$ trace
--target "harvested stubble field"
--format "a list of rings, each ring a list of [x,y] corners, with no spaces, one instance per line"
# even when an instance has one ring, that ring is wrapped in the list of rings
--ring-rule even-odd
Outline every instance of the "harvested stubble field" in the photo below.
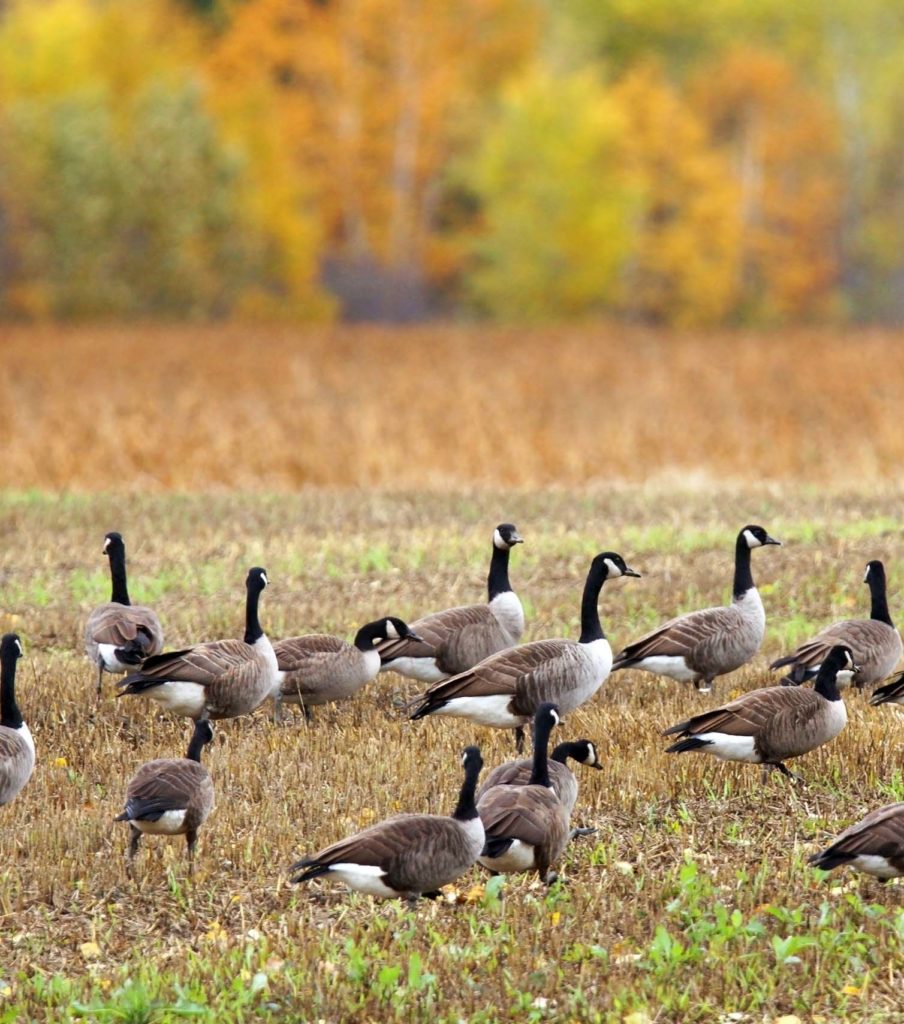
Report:
[[[40,754],[32,783],[3,813],[0,834],[0,1020],[321,1020],[762,1022],[791,1013],[804,1022],[902,1021],[903,891],[843,871],[823,878],[805,865],[806,855],[870,807],[903,797],[904,714],[849,693],[850,725],[835,742],[797,762],[809,785],[797,789],[776,776],[762,786],[759,768],[664,754],[660,729],[713,700],[666,680],[623,672],[565,722],[560,738],[594,738],[606,767],[583,774],[576,818],[599,831],[570,847],[562,884],[547,892],[531,879],[511,878],[500,888],[474,869],[440,901],[416,908],[370,901],[332,885],[290,886],[284,872],[295,858],[398,809],[449,812],[460,781],[460,748],[477,740],[489,767],[512,756],[510,737],[449,719],[407,723],[398,706],[416,687],[387,674],[349,703],[321,710],[313,724],[273,725],[268,712],[220,725],[207,758],[219,805],[202,832],[194,881],[187,878],[182,840],[145,840],[135,885],[125,878],[126,827],[113,824],[128,778],[142,760],[182,753],[190,730],[143,700],[94,699],[93,672],[81,652],[80,627],[89,608],[108,594],[103,531],[118,527],[128,543],[132,595],[157,607],[171,646],[241,632],[243,572],[252,563],[267,566],[272,584],[263,597],[262,621],[273,637],[321,629],[349,636],[357,624],[389,611],[406,617],[481,595],[493,524],[512,519],[527,539],[513,557],[512,578],[527,607],[527,638],[577,634],[579,589],[591,554],[609,546],[622,552],[645,576],[604,587],[601,616],[615,647],[668,614],[729,597],[734,532],[745,522],[761,522],[787,546],[753,553],[770,624],[762,653],[751,665],[717,684],[717,698],[767,683],[766,661],[826,621],[868,607],[862,564],[878,555],[890,566],[890,607],[900,615],[904,546],[899,525],[902,491],[889,487],[867,495],[779,487],[701,492],[625,487],[613,490],[370,494],[310,492],[294,496],[5,496],[0,501],[3,627],[19,630],[26,644],[18,693]]]

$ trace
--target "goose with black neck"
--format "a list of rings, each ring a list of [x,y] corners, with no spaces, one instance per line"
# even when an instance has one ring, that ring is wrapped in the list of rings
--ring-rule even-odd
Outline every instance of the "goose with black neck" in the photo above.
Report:
[[[272,693],[277,683],[278,663],[271,643],[261,626],[258,615],[259,598],[268,583],[266,570],[253,566],[246,577],[246,608],[244,636],[242,640],[226,639],[199,644],[187,649],[161,654],[146,660],[138,673],[128,676],[120,685],[120,695],[146,695],[176,714],[196,719],[226,719],[251,713]]]
[[[421,682],[434,683],[469,669],[491,655],[516,645],[523,634],[525,622],[522,605],[509,580],[510,551],[524,540],[513,523],[502,523],[495,528],[487,588],[487,603],[449,608],[415,620],[410,627],[416,637],[389,638],[378,647],[382,662],[381,671],[390,670]]]
[[[598,609],[599,596],[605,581],[623,576],[640,577],[639,573],[628,567],[621,555],[609,550],[598,555],[592,560],[584,586],[581,603],[581,632],[578,640],[550,639],[531,642],[494,655],[468,671],[434,685],[417,699],[411,718],[418,719],[432,715],[462,717],[484,726],[514,730],[518,752],[523,749],[525,727],[543,702],[553,701],[564,716],[591,698],[608,677],[612,663],[611,648],[603,630]]]
[[[16,676],[17,664],[23,653],[19,635],[9,632],[0,639],[0,806],[9,803],[21,792],[31,777],[35,764],[35,745],[30,731],[22,715],[16,699]]]
[[[611,670],[639,669],[668,677],[680,682],[692,681],[700,692],[710,692],[715,678],[736,670],[752,658],[760,648],[765,634],[765,610],[751,573],[751,552],[756,547],[782,544],[757,525],[747,525],[739,532],[736,538],[732,604],[724,607],[714,607],[688,613],[672,619],[625,647],[615,659]]]

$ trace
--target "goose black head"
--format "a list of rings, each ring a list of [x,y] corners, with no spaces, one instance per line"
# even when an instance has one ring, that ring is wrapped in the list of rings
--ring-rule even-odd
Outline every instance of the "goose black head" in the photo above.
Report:
[[[514,524],[506,523],[498,525],[495,529],[493,539],[494,546],[502,550],[509,550],[517,544],[523,543],[523,540]]]
[[[603,766],[599,758],[594,742],[584,739],[576,742],[574,746],[574,758],[583,765],[601,770]]]
[[[261,567],[252,567],[248,573],[246,581],[246,586],[249,591],[255,591],[259,593],[265,589],[269,582],[267,574],[265,569]]]
[[[121,533],[113,531],[105,534],[104,544],[102,549],[102,553],[109,556],[114,552],[123,550],[124,546],[124,542]]]
[[[0,660],[17,660],[23,656],[23,650],[19,635],[14,633],[8,633],[3,635],[2,640],[0,640]]]
[[[822,663],[822,667],[835,672],[836,686],[850,685],[854,675],[859,671],[859,667],[856,663],[854,653],[850,647],[840,644],[833,647]]]
[[[383,618],[367,624],[361,628],[356,636],[355,643],[361,650],[366,650],[390,640],[405,639],[421,642],[422,638],[411,630],[409,626],[400,618],[392,616],[387,616]]]
[[[551,729],[560,723],[560,716],[558,706],[551,702],[545,702],[540,704],[535,713],[534,718],[535,727],[542,726],[547,726]]]
[[[195,721],[194,734],[200,744],[205,745],[211,743],[214,737],[213,728],[211,724],[208,720],[204,719]]]
[[[758,525],[746,525],[740,532],[740,536],[744,538],[749,548],[754,548],[759,546],[774,545],[781,546],[781,541],[771,537],[764,528]]]
[[[464,749],[461,758],[461,763],[466,772],[475,772],[479,773],[483,766],[483,760],[478,746],[469,746]]]
[[[869,560],[866,565],[863,582],[868,585],[874,577],[878,576],[884,578],[884,566],[882,560]]]
[[[620,554],[611,551],[598,554],[593,560],[593,568],[602,573],[607,580],[624,576],[640,578],[641,574],[628,566]]]

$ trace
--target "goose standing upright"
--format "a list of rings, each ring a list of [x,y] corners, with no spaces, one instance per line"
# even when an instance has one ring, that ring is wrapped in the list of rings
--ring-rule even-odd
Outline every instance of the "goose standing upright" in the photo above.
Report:
[[[669,677],[678,681],[692,681],[701,693],[710,692],[715,678],[741,667],[758,651],[765,634],[765,610],[753,580],[750,566],[752,549],[763,545],[780,545],[780,541],[770,537],[761,526],[749,525],[740,530],[736,540],[732,605],[695,611],[672,619],[624,648],[616,657],[612,667],[612,672],[633,668]]]
[[[680,739],[666,750],[667,754],[700,751],[723,759],[772,766],[790,778],[797,779],[782,762],[802,755],[834,739],[847,723],[847,711],[837,687],[837,674],[842,671],[855,672],[856,667],[849,648],[839,645],[832,648],[823,660],[813,689],[791,688],[776,686],[751,691],[723,706],[695,716],[666,730],[663,735],[680,735]]]
[[[94,608],[87,619],[85,630],[85,650],[92,663],[98,668],[97,693],[101,694],[103,672],[119,674],[129,671],[139,665],[146,658],[160,653],[163,649],[163,631],[156,613],[148,607],[131,604],[127,584],[125,547],[121,533],[110,532],[105,535],[103,553],[109,557],[112,587],[111,600]]]
[[[201,763],[202,747],[212,741],[213,731],[209,721],[197,720],[185,758],[155,759],[142,765],[128,783],[125,810],[113,820],[129,822],[131,834],[128,853],[130,869],[143,834],[186,835],[189,871],[193,874],[193,860],[198,831],[214,807],[214,789],[208,771]]]
[[[554,702],[563,716],[591,698],[608,677],[612,662],[612,652],[601,625],[598,608],[598,599],[605,580],[622,576],[639,577],[639,573],[628,567],[620,554],[604,551],[593,559],[584,586],[581,607],[581,634],[579,640],[551,639],[531,642],[493,655],[468,671],[435,684],[417,699],[417,707],[409,717],[413,720],[436,714],[466,718],[480,725],[514,730],[518,752],[524,748],[524,724],[530,722],[542,702]]]
[[[478,801],[477,808],[483,822],[487,839],[478,862],[493,873],[512,873],[536,870],[541,880],[549,885],[558,877],[552,869],[564,852],[571,836],[568,811],[557,795],[550,780],[547,757],[549,737],[559,718],[554,703],[544,702],[538,709],[534,718],[534,744],[531,774],[527,785],[497,785],[485,791]]]
[[[0,806],[9,803],[20,793],[31,777],[35,763],[35,747],[31,733],[23,718],[16,699],[15,688],[17,662],[23,653],[19,635],[9,632],[0,639]]]
[[[508,572],[510,550],[524,541],[513,524],[503,523],[496,527],[493,537],[493,547],[487,584],[488,603],[450,608],[421,618],[410,624],[416,637],[388,639],[378,647],[382,661],[381,670],[392,670],[404,676],[424,682],[433,683],[467,670],[491,655],[518,644],[524,630],[524,615],[521,603],[511,586]]]
[[[816,676],[824,655],[836,644],[846,644],[852,651],[858,670],[851,682],[859,688],[874,685],[890,675],[898,664],[902,654],[902,639],[891,619],[888,606],[886,576],[883,563],[877,559],[867,563],[863,582],[869,586],[871,597],[871,615],[869,620],[842,620],[829,625],[810,640],[802,644],[791,654],[773,661],[769,667],[774,670],[790,666],[789,674],[783,678],[783,683],[797,685]]]
[[[254,566],[248,573],[246,581],[246,620],[244,640],[227,639],[199,644],[187,649],[159,654],[144,661],[139,672],[129,676],[119,684],[120,695],[146,695],[174,713],[197,720],[234,718],[254,711],[272,692],[277,682],[278,664],[271,642],[261,628],[258,616],[259,597],[269,582],[265,570]]]
[[[280,640],[273,645],[279,670],[273,696],[277,707],[282,703],[298,704],[303,708],[306,717],[310,719],[310,707],[349,698],[377,676],[381,662],[378,645],[388,640],[420,640],[400,618],[385,617],[361,626],[352,644],[329,634],[311,634]]]
[[[478,747],[472,746],[465,749],[461,760],[465,775],[456,808],[451,817],[428,814],[404,814],[391,817],[294,864],[289,871],[300,873],[290,880],[297,883],[328,875],[334,876],[351,889],[380,898],[402,897],[412,903],[422,896],[437,897],[441,886],[451,883],[474,864],[484,845],[484,829],[476,808],[474,797],[477,781],[483,763]]]
[[[904,877],[904,802],[897,802],[869,812],[863,819],[847,829],[826,849],[809,857],[809,862],[822,870],[829,871],[844,864],[849,864],[856,869],[874,876],[882,883],[897,877]]]

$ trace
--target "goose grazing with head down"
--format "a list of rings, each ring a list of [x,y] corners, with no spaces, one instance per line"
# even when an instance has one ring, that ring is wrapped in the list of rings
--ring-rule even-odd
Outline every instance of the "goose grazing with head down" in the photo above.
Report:
[[[381,662],[378,646],[386,641],[411,639],[415,643],[421,639],[399,618],[385,617],[360,627],[352,644],[329,634],[312,634],[281,640],[273,645],[279,669],[274,695],[275,704],[292,703],[303,707],[306,717],[310,717],[309,707],[349,698],[377,676]]]
[[[462,759],[465,775],[456,808],[451,817],[427,814],[405,814],[391,817],[294,864],[290,870],[298,873],[292,882],[305,882],[321,876],[333,876],[351,889],[380,898],[401,897],[413,903],[421,896],[437,897],[441,887],[452,882],[474,864],[484,845],[484,829],[476,808],[474,796],[482,761],[479,748],[472,746],[465,749]]]
[[[493,538],[493,548],[488,579],[488,603],[450,608],[416,620],[410,625],[416,637],[387,639],[379,648],[382,664],[381,670],[392,670],[404,676],[424,682],[433,683],[469,669],[489,656],[518,644],[524,630],[524,615],[521,603],[511,586],[508,573],[510,550],[524,541],[513,524],[504,523],[496,527]]]
[[[517,750],[523,750],[523,729],[544,701],[553,701],[564,716],[592,697],[609,675],[612,662],[611,648],[601,626],[598,609],[598,598],[605,580],[622,576],[639,577],[639,573],[628,567],[621,556],[614,552],[604,552],[593,558],[584,587],[581,608],[581,634],[579,640],[555,639],[536,641],[493,655],[468,671],[434,685],[418,698],[418,706],[410,717],[415,720],[433,714],[467,718],[480,725],[515,730]]]
[[[23,652],[18,634],[8,633],[0,641],[0,806],[9,803],[20,793],[31,777],[35,763],[35,747],[30,730],[24,721],[16,700],[15,685],[17,662]]]
[[[893,673],[902,655],[902,640],[890,617],[887,600],[886,574],[882,561],[874,560],[867,563],[864,581],[869,586],[871,595],[871,617],[867,620],[842,620],[829,625],[810,640],[802,644],[791,654],[778,659],[769,666],[773,670],[786,667],[790,669],[782,683],[797,685],[815,676],[824,657],[835,644],[844,644],[851,648],[858,670],[851,681],[859,688],[873,685]]]
[[[904,802],[897,802],[869,812],[862,820],[846,829],[828,848],[807,858],[812,865],[827,872],[846,863],[862,872],[868,873],[884,883],[893,878],[904,876]]]
[[[634,668],[669,677],[678,681],[692,681],[701,692],[709,692],[716,677],[733,671],[747,662],[759,649],[765,635],[765,611],[751,573],[751,550],[761,545],[781,545],[760,526],[747,525],[739,533],[736,540],[733,602],[729,606],[704,609],[674,618],[625,647],[614,660],[612,671]]]
[[[95,607],[87,619],[85,630],[85,650],[92,663],[98,668],[97,693],[101,693],[103,673],[123,673],[135,668],[147,657],[160,653],[163,649],[163,631],[156,613],[148,607],[131,604],[127,587],[125,547],[122,536],[116,531],[105,534],[103,553],[109,557],[112,585],[111,601]]]
[[[567,763],[569,758],[588,767],[602,771],[603,766],[599,759],[595,744],[589,739],[559,743],[554,749],[547,763],[547,769],[553,791],[565,808],[570,818],[576,804],[579,788],[577,779]],[[477,795],[478,803],[487,792],[495,786],[506,785],[522,786],[529,785],[534,765],[533,758],[524,758],[503,763],[492,770],[481,785]]]
[[[876,706],[886,703],[904,704],[904,674],[901,675],[886,685],[876,688],[870,697],[869,703]]]
[[[211,742],[214,733],[208,720],[197,720],[185,758],[155,759],[142,765],[128,783],[125,810],[113,820],[129,822],[131,835],[128,854],[130,868],[138,849],[142,834],[186,835],[189,871],[193,873],[193,859],[198,831],[214,806],[213,784],[205,767],[200,763],[203,746]]]
[[[273,691],[276,684],[278,668],[274,650],[258,619],[259,597],[268,583],[265,569],[255,567],[249,570],[246,582],[246,626],[243,640],[227,639],[199,644],[188,649],[160,654],[144,661],[139,672],[129,676],[120,685],[121,695],[146,695],[176,714],[197,720],[234,718],[254,711]]]
[[[837,687],[837,674],[841,671],[857,671],[849,648],[838,645],[824,658],[813,689],[770,687],[751,691],[723,706],[693,717],[666,730],[663,735],[677,735],[682,737],[665,752],[676,753],[699,750],[722,759],[772,766],[790,778],[797,779],[782,762],[800,756],[834,739],[848,722],[846,708]]]
[[[552,869],[564,852],[570,838],[569,812],[556,794],[550,779],[547,757],[549,737],[559,718],[554,703],[542,703],[534,716],[534,747],[531,773],[527,785],[498,785],[484,792],[478,801],[477,807],[484,824],[486,841],[478,863],[495,873],[514,873],[536,870],[541,880],[550,885],[558,877]]]

